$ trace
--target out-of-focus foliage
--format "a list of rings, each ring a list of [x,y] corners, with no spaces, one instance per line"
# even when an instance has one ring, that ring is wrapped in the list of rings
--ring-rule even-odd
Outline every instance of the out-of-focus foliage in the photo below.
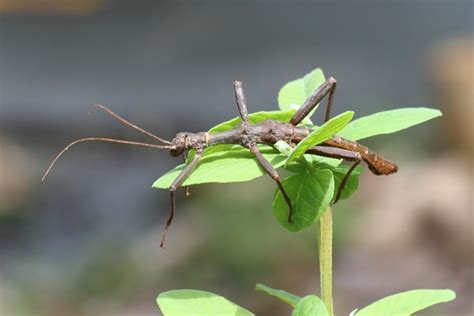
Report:
[[[251,316],[255,315],[247,310],[231,302],[225,298],[208,292],[195,290],[175,290],[166,292],[160,294],[157,299],[157,303],[165,316],[203,315],[212,316]]]
[[[454,300],[457,295],[451,290],[431,290],[423,289],[421,290],[413,290],[392,295],[379,300],[356,312],[354,316],[378,316],[382,315],[387,316],[409,316],[416,312],[427,308],[433,305]]]
[[[256,290],[259,291],[265,292],[267,294],[277,298],[293,307],[295,307],[301,299],[301,297],[280,289],[274,289],[262,284],[257,284],[256,286]]]
[[[329,316],[328,310],[325,305],[321,299],[314,295],[307,295],[299,301],[294,310],[291,316]]]

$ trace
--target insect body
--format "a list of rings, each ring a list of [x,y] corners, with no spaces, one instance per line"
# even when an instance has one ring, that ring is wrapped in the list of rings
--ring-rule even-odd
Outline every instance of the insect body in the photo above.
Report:
[[[324,97],[328,97],[325,121],[329,121],[336,87],[336,80],[331,77],[320,86],[313,93],[295,113],[289,123],[268,119],[260,123],[253,124],[249,122],[245,96],[242,87],[242,83],[238,81],[234,82],[234,90],[238,108],[242,122],[233,129],[216,133],[203,132],[199,133],[178,133],[172,141],[165,140],[129,122],[102,105],[96,105],[124,124],[145,134],[160,142],[161,145],[98,137],[85,138],[74,141],[64,148],[56,157],[47,170],[43,178],[44,179],[58,158],[68,149],[79,142],[92,141],[102,141],[168,149],[172,156],[186,156],[189,150],[196,150],[193,158],[173,181],[169,188],[171,205],[170,212],[163,234],[160,246],[163,247],[168,229],[172,222],[175,211],[175,194],[178,188],[194,170],[202,156],[205,148],[219,144],[237,144],[248,148],[263,169],[276,183],[288,206],[288,221],[292,223],[292,203],[281,183],[279,174],[264,157],[258,148],[256,144],[264,144],[272,146],[279,141],[283,141],[294,147],[313,131],[311,128],[297,126],[315,107]],[[334,136],[323,143],[308,149],[306,153],[327,157],[347,160],[353,162],[341,181],[340,185],[336,192],[333,203],[337,202],[351,174],[360,162],[364,161],[375,175],[388,175],[398,171],[398,166],[358,143],[338,136]]]

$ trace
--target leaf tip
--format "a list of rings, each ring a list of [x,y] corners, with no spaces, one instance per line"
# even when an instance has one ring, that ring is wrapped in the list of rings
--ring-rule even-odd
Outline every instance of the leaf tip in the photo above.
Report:
[[[160,180],[161,179],[156,179],[158,180],[154,181],[151,187],[153,189],[163,189],[165,188],[161,185]]]
[[[444,291],[446,292],[446,296],[447,300],[451,301],[455,299],[456,299],[457,295],[455,291],[451,289],[445,289]]]

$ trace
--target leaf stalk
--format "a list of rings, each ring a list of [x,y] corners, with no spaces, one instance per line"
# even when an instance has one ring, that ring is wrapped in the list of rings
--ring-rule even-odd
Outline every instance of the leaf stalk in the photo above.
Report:
[[[320,276],[321,299],[325,304],[329,313],[329,316],[334,316],[333,303],[332,266],[333,227],[332,212],[331,206],[328,207],[319,219],[318,228],[318,246],[319,254]]]

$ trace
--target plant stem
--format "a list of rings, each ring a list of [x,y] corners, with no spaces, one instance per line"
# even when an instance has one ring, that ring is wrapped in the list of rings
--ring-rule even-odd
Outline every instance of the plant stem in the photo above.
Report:
[[[333,233],[332,210],[330,205],[325,211],[319,220],[318,239],[319,253],[320,275],[321,297],[327,308],[330,316],[334,316],[333,306],[332,283],[332,245]]]

